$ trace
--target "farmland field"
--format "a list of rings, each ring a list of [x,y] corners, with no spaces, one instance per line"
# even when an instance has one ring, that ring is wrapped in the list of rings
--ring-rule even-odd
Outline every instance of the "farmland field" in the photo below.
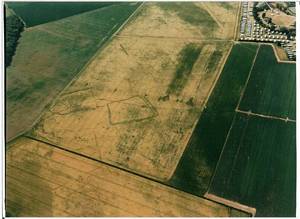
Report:
[[[135,25],[131,25],[123,31],[123,36],[129,35],[132,36],[148,37],[163,38],[188,38],[206,40],[217,39],[228,40],[233,39],[235,33],[235,29],[237,21],[236,15],[238,11],[238,4],[233,2],[225,4],[231,6],[226,9],[218,3],[198,2],[162,2],[158,3],[149,3],[141,10],[137,19],[131,21]]]
[[[234,116],[234,121],[232,124],[225,142],[222,154],[217,166],[215,174],[211,182],[208,192],[205,196],[214,200],[211,195],[228,200],[233,201],[233,205],[240,204],[251,207],[256,209],[256,216],[295,216],[296,172],[296,126],[294,120],[285,120],[284,116],[291,115],[295,115],[295,64],[277,63],[274,57],[272,47],[261,44],[247,84],[244,89],[244,96],[241,95],[242,101]]]
[[[161,3],[147,3],[107,47],[90,64],[77,80],[66,89],[44,115],[34,128],[30,135],[36,138],[120,167],[160,180],[168,180],[172,175],[200,115],[208,95],[233,44],[226,39],[215,41],[204,41],[196,37],[195,30],[202,31],[206,28],[204,23],[199,22],[197,28],[186,29],[190,24],[179,15],[170,14],[161,9]],[[174,27],[173,19],[180,24],[176,29],[183,31],[187,30],[186,34],[190,36],[185,38],[175,38],[170,36],[168,32],[160,33],[161,37],[158,41],[155,30]],[[154,34],[146,37],[137,35],[141,28],[146,28]],[[151,23],[156,22],[157,15],[166,22],[160,22],[159,28]],[[205,5],[196,5],[188,3],[189,7],[200,7],[204,10]],[[185,13],[186,8],[178,8],[179,12]],[[230,24],[235,22],[235,17],[231,18]],[[207,39],[208,37],[203,32],[202,36]],[[215,67],[207,66],[208,62]]]
[[[47,104],[49,104],[53,99],[83,67],[95,53],[99,49],[133,12],[139,6],[135,4],[129,4],[116,5],[102,8],[46,24],[40,25],[26,30],[22,33],[17,50],[10,67],[6,68],[6,135],[7,141],[23,131],[28,129],[39,115]]]
[[[209,192],[230,200],[236,201],[240,203],[255,207],[257,212],[256,216],[295,216],[296,202],[296,123],[250,116],[238,113],[233,124],[229,137],[227,141],[213,181],[211,186]]]
[[[193,194],[202,196],[207,190],[213,173],[219,157],[227,134],[233,119],[235,112],[235,108],[238,102],[242,90],[245,85],[257,48],[257,45],[249,44],[235,44],[227,60],[220,77],[211,95],[201,116],[185,151],[178,165],[176,170],[169,183],[174,186],[182,190]]]
[[[66,18],[30,27],[24,32],[11,66],[6,70],[6,116],[8,140],[25,130],[24,135],[8,142],[6,154],[6,206],[9,216],[250,216],[295,216],[296,186],[296,115],[295,102],[296,78],[295,63],[277,63],[271,45],[249,42],[236,42],[235,38],[238,24],[239,3],[185,2],[145,2],[140,4],[134,3],[119,3],[95,9],[81,8],[89,11],[81,13],[77,5],[66,14]]]
[[[14,10],[15,13],[22,18],[22,20],[26,23],[26,27],[30,27],[46,23],[64,18],[70,16],[93,10],[100,8],[105,7],[112,5],[112,2],[5,2],[9,7]]]
[[[296,65],[288,63],[278,63],[274,54],[272,47],[269,45],[262,45],[259,51],[255,64],[251,73],[251,76],[243,97],[239,109],[245,111],[250,111],[254,113],[263,114],[285,118],[296,119]]]
[[[187,41],[181,40],[169,40],[141,39],[137,41],[131,38],[121,38],[116,39],[91,63],[83,74],[67,89],[61,95],[56,102],[44,115],[34,129],[32,135],[38,138],[67,148],[89,156],[145,174],[152,177],[164,180],[170,177],[192,132],[194,124],[200,114],[203,104],[216,76],[216,71],[208,74],[204,64],[210,59],[210,55],[217,48],[222,53],[223,60],[231,44],[219,43],[205,43],[194,41],[190,45],[201,48],[201,52],[193,66],[193,70],[187,78],[176,77],[176,73],[182,64],[181,53],[185,50]],[[177,90],[170,92],[173,83],[183,84]],[[126,49],[126,53],[123,51],[122,47]]]
[[[74,217],[91,216],[179,216],[236,216],[242,214],[230,208],[224,206],[171,188],[118,169],[53,147],[49,145],[33,140],[26,138],[19,138],[11,144],[7,152],[6,159],[6,212],[11,216],[20,216],[33,217],[40,216],[47,217],[56,216],[65,217],[70,216]]]

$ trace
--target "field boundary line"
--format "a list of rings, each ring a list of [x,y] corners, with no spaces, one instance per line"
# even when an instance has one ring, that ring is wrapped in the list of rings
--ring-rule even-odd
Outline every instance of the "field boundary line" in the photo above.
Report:
[[[227,134],[224,142],[222,147],[222,151],[221,152],[218,160],[213,174],[210,180],[209,185],[207,189],[207,192],[205,193],[209,193],[210,188],[214,179],[218,168],[220,164],[221,160],[222,157],[228,140],[231,133],[231,132],[233,125],[235,122],[236,117],[237,113],[233,112],[234,114],[233,119],[232,119],[230,127]]]
[[[179,164],[184,153],[188,146],[197,125],[199,121],[209,99],[219,79],[220,75],[221,75],[227,60],[229,56],[234,45],[233,42],[227,52],[223,57],[223,60],[219,61],[222,63],[219,65],[219,69],[215,70],[217,71],[217,74],[210,87],[207,95],[205,100],[204,101],[201,105],[201,113],[194,123],[189,134],[189,136],[186,143],[184,148],[182,150],[181,155],[177,162],[177,163],[173,169],[172,169],[171,173],[167,178],[168,182],[174,174]]]
[[[45,27],[38,27],[40,28],[35,28],[38,30],[49,34],[54,36],[64,38],[68,40],[74,41],[75,39],[76,38],[72,38],[68,36],[62,34],[54,31],[52,30],[45,29]]]
[[[137,14],[137,12],[139,12],[144,4],[146,2],[142,2],[134,11],[123,23],[116,31],[112,34],[111,39],[117,35],[122,29],[130,20],[131,18]]]
[[[206,99],[204,103],[204,105],[205,107],[207,103],[217,83],[222,73],[229,56],[233,48],[234,44],[233,41],[229,49],[228,50],[227,54],[223,57],[223,60],[221,60],[222,62],[220,66],[219,71],[216,78],[215,79],[210,89]]]
[[[240,20],[241,14],[241,2],[237,3],[239,4],[238,7],[238,12],[236,18],[236,23],[234,31],[234,35],[233,37],[235,41],[238,41],[239,30],[240,24],[241,18]]]
[[[297,121],[295,120],[287,118],[289,117],[284,118],[275,116],[267,115],[256,113],[254,113],[250,111],[246,111],[238,109],[234,110],[239,113],[248,115],[249,116],[254,116],[268,119],[279,120],[286,122],[291,122],[295,123]]]
[[[247,79],[245,84],[242,90],[242,93],[241,94],[237,105],[235,111],[239,109],[240,104],[244,96],[244,94],[247,88],[249,80],[251,76],[252,71],[255,64],[258,53],[260,48],[260,44],[258,44],[258,45],[255,56],[254,56],[251,67],[249,71]]]
[[[111,163],[98,159],[94,158],[89,156],[72,150],[56,144],[52,143],[46,141],[29,135],[27,135],[23,136],[34,141],[36,141],[56,148],[72,154],[82,157],[86,159],[93,160],[91,161],[97,162],[116,169],[127,172],[140,177],[143,177],[144,179],[151,180],[158,183],[165,185],[167,184],[161,183],[163,182],[159,180],[152,176],[149,176],[141,174],[136,171],[136,172],[125,168],[120,166],[115,165]]]
[[[246,134],[246,131],[248,127],[249,121],[249,117],[246,118],[246,123],[241,129],[243,130],[239,130],[242,132],[240,136],[242,137],[239,140],[239,144],[237,149],[234,155],[233,163],[232,164],[230,170],[231,168],[230,172],[229,177],[226,178],[226,186],[228,186],[227,182],[229,183],[231,180],[235,166],[237,162],[237,160],[239,156],[242,145],[241,141],[242,142],[243,141]],[[227,145],[224,145],[224,149],[225,147]]]
[[[206,2],[200,2],[201,6],[205,9],[212,18],[217,23],[219,27],[223,32],[224,28],[224,27],[220,22],[215,16],[211,10],[205,3],[208,3]]]
[[[232,42],[235,40],[227,39],[219,39],[215,38],[209,39],[203,39],[196,37],[187,37],[169,36],[165,36],[161,35],[155,36],[151,35],[147,35],[129,34],[123,34],[121,35],[117,34],[116,36],[119,38],[128,38],[132,37],[141,38],[151,38],[166,39],[170,39],[187,40],[192,40],[213,42],[215,41],[226,42]]]
[[[255,216],[256,212],[256,208],[250,207],[246,205],[241,204],[237,202],[226,199],[209,193],[206,193],[204,196],[210,200],[212,200],[218,203],[226,205],[244,212],[250,213],[252,216],[253,217]]]
[[[39,116],[35,119],[30,127],[22,132],[21,132],[7,141],[6,143],[8,143],[17,138],[25,134],[31,130],[32,130],[35,125],[39,122],[46,111],[48,109],[49,109],[54,106],[59,98],[67,88],[69,88],[72,83],[78,79],[81,75],[87,68],[106,47],[113,39],[116,35],[114,34],[122,29],[120,28],[123,27],[125,26],[123,25],[121,25],[116,31],[116,32],[109,37],[106,41],[95,53],[84,65],[75,75],[67,84],[56,96],[54,99],[47,104],[46,105],[41,112]],[[138,9],[142,6],[144,2],[140,5],[140,6],[136,8],[132,14],[123,22],[126,24],[135,12]]]
[[[4,11],[6,6],[9,10],[11,10],[12,13],[17,17],[18,17],[23,24],[24,26],[24,31],[29,28],[26,27],[26,25],[25,21],[20,17],[22,16],[20,16],[16,13],[14,9],[10,8],[6,3],[5,7],[3,4],[4,7],[3,8]]]
[[[32,129],[32,127],[30,127],[30,128],[20,132],[14,136],[10,137],[12,138],[6,139],[5,143],[7,147],[4,148],[7,150],[9,149],[8,145],[12,143],[14,142],[12,141],[14,141],[26,134],[26,133]]]
[[[70,18],[84,14],[87,14],[95,12],[97,10],[102,10],[106,9],[110,7],[115,7],[120,5],[121,4],[117,4],[113,5],[110,5],[99,8],[93,9],[88,11],[82,12],[72,15],[62,18],[58,19],[59,20],[54,20],[44,23],[33,26],[26,28],[27,31],[29,31],[37,28],[43,25],[48,24]]]

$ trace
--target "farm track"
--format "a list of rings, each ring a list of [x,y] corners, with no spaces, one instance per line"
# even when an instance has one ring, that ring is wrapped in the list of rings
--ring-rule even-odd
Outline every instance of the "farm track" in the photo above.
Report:
[[[240,23],[240,19],[239,19],[241,15],[241,2],[239,2],[238,11],[237,15],[236,16],[236,22],[237,20],[235,27],[234,40],[237,41],[238,41],[239,29]]]
[[[217,39],[211,38],[213,39],[203,39],[196,37],[183,37],[165,36],[158,36],[144,35],[128,34],[123,34],[121,35],[117,34],[116,36],[119,38],[128,38],[132,37],[143,38],[166,39],[170,39],[187,40],[195,40],[203,42],[234,42],[234,40],[224,39]]]
[[[254,65],[256,61],[257,56],[260,48],[260,43],[257,48],[256,53],[254,58],[249,72],[248,77],[246,81],[245,85],[240,96],[240,98],[236,108],[236,110],[239,109],[240,104],[242,100],[248,84],[249,80],[251,76],[251,73],[253,69]]]
[[[256,213],[256,209],[245,205],[240,204],[240,203],[228,200],[212,194],[206,193],[204,196],[210,200],[215,201],[217,203],[224,204],[228,206],[232,207],[236,209],[239,209],[252,215],[252,217],[254,217]]]
[[[270,119],[280,120],[286,122],[296,122],[296,120],[287,118],[285,118],[274,116],[265,115],[257,113],[252,113],[251,111],[247,111],[236,109],[235,111],[239,113],[245,114],[251,116],[255,116],[263,118]]]
[[[60,37],[73,41],[76,39],[71,37],[64,35],[66,34],[58,33],[53,31],[47,30],[47,29],[43,27],[38,27],[40,28],[35,28],[37,29],[50,34],[55,36]]]
[[[201,5],[208,13],[215,21],[218,25],[221,30],[223,31],[224,29],[224,27],[221,23],[216,17],[210,9],[210,8],[206,6],[206,5],[201,3]]]

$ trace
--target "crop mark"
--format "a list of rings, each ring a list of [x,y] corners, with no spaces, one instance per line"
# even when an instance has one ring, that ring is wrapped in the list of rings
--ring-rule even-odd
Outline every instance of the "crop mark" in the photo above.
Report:
[[[202,47],[200,47],[196,44],[192,43],[189,43],[180,51],[178,59],[178,63],[176,67],[176,70],[174,74],[173,78],[169,84],[166,93],[167,95],[174,94],[178,96],[181,92],[185,86],[192,72],[193,68],[193,67],[198,59],[202,49]]]
[[[122,44],[120,44],[120,47],[124,53],[128,56],[130,55],[128,53]]]
[[[113,101],[107,104],[108,113],[109,121],[110,125],[127,124],[127,123],[145,121],[143,120],[148,120],[157,116],[158,114],[156,109],[150,102],[146,97],[141,96],[137,95],[126,99],[115,101]],[[129,102],[131,101],[141,101],[139,102],[143,104]],[[145,114],[146,115],[140,115],[144,110]],[[119,118],[113,118],[115,117],[121,117]]]

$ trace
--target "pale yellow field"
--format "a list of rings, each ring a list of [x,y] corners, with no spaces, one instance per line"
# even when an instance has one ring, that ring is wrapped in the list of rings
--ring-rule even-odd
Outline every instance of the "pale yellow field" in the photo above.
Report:
[[[204,103],[221,66],[222,62],[216,64],[216,71],[208,73],[206,71],[208,61],[213,51],[218,50],[222,53],[223,60],[230,48],[231,44],[219,43],[209,43],[204,44],[200,41],[192,41],[203,48],[185,86],[179,95],[169,95],[169,100],[161,100],[166,95],[167,89],[173,78],[177,62],[177,54],[189,40],[166,40],[123,38],[117,38],[91,64],[79,79],[72,84],[58,99],[55,104],[43,117],[34,130],[32,135],[50,142],[103,161],[163,180],[170,178],[183,152],[201,112]],[[193,106],[186,104],[193,97]],[[128,55],[121,50],[120,45],[127,50]]]
[[[97,216],[207,216],[229,216],[235,212],[226,207],[201,198],[196,197],[160,184],[109,166],[79,156],[27,138],[20,138],[11,144],[7,152],[6,169],[6,211],[12,216]]]
[[[140,12],[138,16],[135,20],[131,20],[130,24],[118,35],[127,36],[153,37],[168,38],[195,38],[201,40],[232,40],[234,36],[236,27],[238,8],[238,2],[223,3],[203,2],[185,3],[187,2],[169,2],[161,3],[147,3]],[[226,7],[221,7],[225,5]]]
[[[172,175],[185,148],[210,92],[217,78],[232,45],[227,39],[233,32],[227,35],[216,30],[216,35],[221,34],[224,40],[203,40],[210,36],[203,33],[194,32],[196,28],[185,20],[181,20],[172,15],[166,8],[156,4],[148,3],[143,6],[141,11],[99,55],[91,63],[78,79],[62,93],[55,103],[43,116],[32,132],[32,136],[105,162],[160,180],[168,180]],[[185,80],[182,88],[174,93],[169,93],[169,88],[176,75],[176,69],[180,63],[180,54],[188,44],[202,49],[193,67],[192,71]],[[174,33],[178,38],[171,37],[172,30],[167,29],[159,34],[162,38],[138,36],[140,31],[149,36],[157,36],[157,31],[165,29],[164,25],[157,27],[157,15],[164,17],[167,21],[167,27],[182,31],[185,27],[193,31],[186,34],[194,34],[192,38],[184,34]],[[231,25],[236,21],[234,16],[231,16],[232,20],[221,19],[223,12],[218,4],[195,4],[189,3],[188,10],[200,7],[209,9],[211,11],[219,8],[219,13],[214,12],[214,16],[221,20],[223,25]],[[216,52],[221,56],[217,60],[214,56]],[[199,21],[199,32],[204,23]],[[180,21],[182,26],[176,24]],[[161,12],[165,9],[169,12]],[[175,22],[171,19],[179,19]]]

